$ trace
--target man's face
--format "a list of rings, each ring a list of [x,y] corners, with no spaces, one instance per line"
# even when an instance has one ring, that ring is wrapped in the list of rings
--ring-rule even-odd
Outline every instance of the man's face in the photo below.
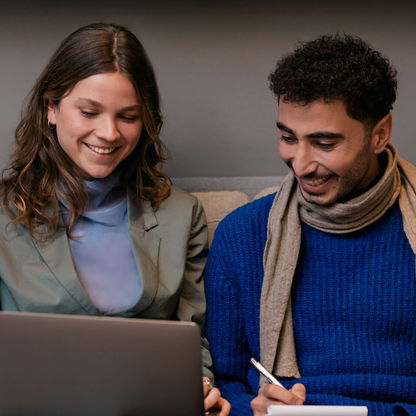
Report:
[[[371,132],[367,131],[363,123],[353,119],[347,114],[344,104],[340,99],[329,102],[318,100],[306,105],[288,102],[279,101],[279,112],[277,125],[281,134],[279,146],[279,152],[280,156],[294,172],[304,198],[308,201],[321,205],[326,205],[348,199],[350,195],[368,186],[378,176],[379,168],[377,154],[381,150],[375,146],[376,139]]]

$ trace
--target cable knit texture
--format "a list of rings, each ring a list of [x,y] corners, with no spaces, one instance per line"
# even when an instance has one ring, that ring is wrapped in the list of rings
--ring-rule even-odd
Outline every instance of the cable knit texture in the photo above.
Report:
[[[416,301],[415,258],[403,230],[402,217],[397,202],[380,220],[362,230],[342,235],[327,234],[302,223],[302,244],[293,287],[293,310],[295,341],[301,378],[282,380],[288,388],[299,381],[307,387],[307,404],[366,405],[369,409],[369,416],[406,415],[416,416]],[[249,363],[249,357],[259,358],[259,323],[260,297],[263,275],[262,257],[267,235],[267,217],[275,196],[271,195],[246,205],[230,214],[217,228],[206,271],[207,320],[206,331],[214,361],[215,379],[223,394],[232,404],[232,415],[251,415],[250,402],[258,390],[258,375]]]

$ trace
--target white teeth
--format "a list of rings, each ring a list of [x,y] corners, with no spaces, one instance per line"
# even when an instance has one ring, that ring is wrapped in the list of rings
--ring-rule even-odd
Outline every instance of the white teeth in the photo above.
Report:
[[[309,181],[307,181],[307,184],[311,186],[318,186],[326,182],[330,177],[331,176],[326,176],[328,177],[323,177],[314,179]]]
[[[95,152],[101,154],[108,154],[113,152],[116,148],[114,147],[108,147],[104,148],[95,146],[88,144],[86,144],[88,148],[89,148]]]

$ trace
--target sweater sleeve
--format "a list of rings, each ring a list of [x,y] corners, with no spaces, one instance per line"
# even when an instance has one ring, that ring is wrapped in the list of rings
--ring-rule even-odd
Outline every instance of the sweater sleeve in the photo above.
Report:
[[[416,416],[416,404],[405,404],[395,403],[393,406],[393,416]]]
[[[213,358],[213,367],[217,386],[221,389],[223,396],[229,400],[232,406],[231,415],[236,416],[252,415],[250,401],[257,395],[259,378],[257,372],[250,364],[250,357],[259,358],[259,309],[262,280],[262,257],[267,234],[267,217],[274,196],[269,196],[241,207],[226,217],[217,227],[209,255],[205,275],[205,283],[207,303],[207,314],[206,333]]]
[[[328,405],[351,406],[367,406],[368,410],[368,416],[416,416],[416,405],[394,402],[394,403],[369,400],[365,400],[355,399],[339,395],[325,394],[314,394],[308,395],[307,393],[307,400],[304,405]]]
[[[303,377],[297,380],[290,380],[283,381],[286,388],[291,388],[295,382],[302,382],[306,387],[306,400],[305,405],[328,405],[351,406],[367,406],[368,410],[368,416],[416,416],[416,386],[414,376],[379,374],[361,374],[355,375],[343,374],[341,375],[320,375]]]
[[[227,232],[221,224],[217,230],[211,250],[205,274],[205,286],[207,302],[207,312],[206,335],[210,343],[210,348],[213,359],[216,384],[220,389],[222,394],[232,405],[231,415],[251,415],[250,402],[255,396],[250,394],[243,369],[249,357],[246,345],[242,340],[244,339],[244,325],[238,290],[231,284],[231,277],[232,271],[230,266],[233,262],[229,247],[225,247],[227,238],[223,239],[223,233]]]

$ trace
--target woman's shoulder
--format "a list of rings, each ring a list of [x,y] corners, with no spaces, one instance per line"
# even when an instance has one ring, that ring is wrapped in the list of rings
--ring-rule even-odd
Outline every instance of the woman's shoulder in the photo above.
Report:
[[[3,229],[3,227],[4,225],[10,223],[11,219],[10,212],[9,212],[4,205],[0,204],[0,224]]]
[[[173,208],[183,209],[190,208],[200,205],[199,200],[193,195],[188,192],[181,189],[177,187],[172,185],[171,187],[169,196],[161,202],[160,207],[161,209],[166,208],[172,209]]]
[[[195,202],[197,199],[195,196],[188,192],[182,189],[177,187],[174,185],[172,185],[169,197],[167,199],[171,198],[173,200],[178,201],[182,201],[186,202],[191,203]]]
[[[170,224],[169,226],[175,227],[175,225],[181,225],[192,222],[198,219],[204,220],[204,212],[201,204],[197,198],[187,192],[176,187],[172,186],[168,197],[163,200],[157,208],[152,207],[148,201],[144,201],[146,208],[145,209],[148,213],[152,212],[159,224]]]
[[[4,242],[8,242],[13,241],[15,237],[20,236],[29,236],[29,234],[25,228],[18,223],[15,222],[14,223],[9,211],[5,209],[5,207],[0,205],[0,240]]]

